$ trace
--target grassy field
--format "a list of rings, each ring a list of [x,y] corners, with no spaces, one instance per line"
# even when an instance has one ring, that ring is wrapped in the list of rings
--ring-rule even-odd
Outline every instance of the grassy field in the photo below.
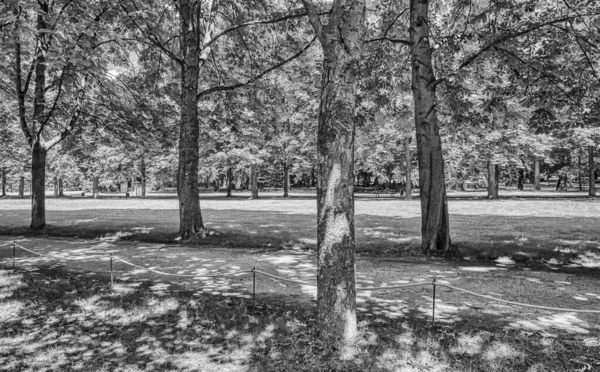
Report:
[[[353,350],[338,350],[333,343],[319,338],[314,304],[309,295],[295,296],[296,289],[261,280],[260,297],[255,307],[248,298],[215,294],[215,283],[194,289],[194,283],[165,281],[156,276],[122,271],[112,292],[105,267],[79,261],[65,266],[41,260],[19,259],[16,272],[0,270],[0,371],[426,371],[600,371],[600,315],[518,308],[441,290],[436,301],[438,321],[431,325],[431,289],[373,293],[360,291],[358,309],[360,337]],[[419,200],[361,197],[356,201],[359,286],[384,285],[436,277],[463,288],[515,301],[561,307],[600,309],[600,200],[585,198],[526,198],[491,200],[462,196],[450,200],[452,236],[464,259],[423,258],[419,253]],[[314,198],[300,195],[287,199],[272,196],[253,201],[239,193],[233,198],[207,196],[200,201],[210,237],[196,241],[197,246],[177,243],[177,201],[171,196],[142,199],[48,198],[47,207],[48,226],[43,236],[22,238],[29,220],[30,200],[0,199],[0,231],[3,241],[18,239],[29,247],[62,257],[85,257],[110,251],[142,264],[175,270],[211,267],[218,261],[229,268],[250,266],[256,259],[268,272],[314,281],[315,204]],[[509,263],[517,256],[528,260]]]
[[[452,240],[462,255],[494,259],[500,256],[520,254],[533,259],[547,259],[568,260],[598,247],[600,240],[600,199],[587,198],[517,199],[510,198],[511,194],[504,192],[508,198],[493,201],[475,198],[451,198],[449,203]],[[314,248],[316,244],[316,204],[313,196],[298,196],[286,199],[268,195],[258,200],[249,200],[246,194],[237,194],[232,198],[205,196],[201,202],[203,217],[210,234],[206,239],[199,239],[196,244],[251,248],[270,248],[293,247]],[[47,219],[49,226],[42,232],[51,236],[69,236],[87,238],[116,235],[124,239],[149,242],[176,242],[178,227],[177,201],[172,195],[144,200],[132,199],[48,198],[47,203]],[[420,205],[418,200],[363,197],[356,200],[356,236],[358,252],[364,254],[412,254],[418,251],[420,240]],[[30,200],[9,198],[0,200],[0,234],[16,235],[31,234],[27,229],[30,219]]]

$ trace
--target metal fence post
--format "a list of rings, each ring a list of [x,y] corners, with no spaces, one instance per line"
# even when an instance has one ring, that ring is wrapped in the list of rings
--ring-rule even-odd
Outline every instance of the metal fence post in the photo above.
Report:
[[[432,324],[434,324],[435,320],[435,311],[436,293],[436,279],[434,276],[433,281],[433,298],[432,317]]]
[[[112,292],[113,286],[113,258],[112,254],[113,253],[109,254],[110,260],[110,275],[111,285],[110,283],[111,290]]]
[[[12,251],[12,270],[14,274],[15,268],[15,258],[16,244],[13,240]]]
[[[252,271],[253,273],[253,290],[252,288],[253,294],[253,305],[255,308],[256,290],[256,267],[253,267]]]

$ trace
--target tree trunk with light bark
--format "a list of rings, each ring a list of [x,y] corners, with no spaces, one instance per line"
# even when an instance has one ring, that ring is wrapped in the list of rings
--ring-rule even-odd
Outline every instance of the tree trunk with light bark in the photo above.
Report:
[[[24,198],[24,194],[25,182],[24,176],[20,176],[19,179],[18,194],[18,198]]]
[[[289,165],[286,161],[283,164],[283,197],[289,197]]]
[[[422,228],[422,251],[428,254],[438,251],[452,251],[449,229],[449,216],[445,182],[444,165],[438,123],[436,107],[436,87],[439,82],[435,79],[432,62],[432,53],[429,41],[428,12],[429,0],[410,0],[410,36],[412,67],[412,88],[414,99],[417,148],[419,163],[419,182],[421,198]]]
[[[92,188],[93,198],[96,199],[98,198],[99,194],[99,178],[98,176],[94,176],[93,179],[93,184]]]
[[[540,191],[541,190],[540,175],[540,162],[537,158],[534,163],[534,188],[536,191]]]
[[[258,179],[257,165],[252,163],[251,168],[251,181],[250,179],[251,187],[252,199],[259,199],[257,177]]]
[[[498,183],[500,173],[498,164],[494,164],[489,160],[487,165],[488,171],[488,175],[487,198],[490,199],[499,199],[499,181]]]
[[[146,191],[147,193],[146,186],[147,180],[145,159],[146,158],[142,157],[140,165],[141,183],[141,196],[144,200],[146,197]]]
[[[366,11],[365,0],[334,0],[327,25],[321,23],[317,10],[312,1],[302,0],[309,14],[309,19],[321,43],[324,55],[317,139],[317,240],[318,252],[317,293],[318,325],[323,335],[335,337],[345,345],[355,341],[357,335],[356,308],[355,264],[354,202],[353,192],[356,90],[360,72],[360,62],[366,31],[365,19]]]

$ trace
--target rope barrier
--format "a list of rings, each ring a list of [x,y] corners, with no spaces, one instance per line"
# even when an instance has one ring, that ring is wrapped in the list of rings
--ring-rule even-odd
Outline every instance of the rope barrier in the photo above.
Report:
[[[442,286],[460,292],[492,301],[518,306],[538,309],[551,311],[570,312],[600,314],[600,310],[571,309],[528,304],[501,299],[488,295],[481,294],[447,284],[435,282],[435,278],[432,282],[425,282],[401,284],[392,286],[376,287],[357,287],[356,290],[361,291],[387,290],[413,287],[431,285],[435,288],[435,286]],[[180,277],[198,277],[202,278],[229,277],[245,274],[253,273],[253,297],[255,294],[255,276],[257,273],[275,279],[302,285],[317,286],[315,284],[274,275],[254,268],[251,270],[233,272],[225,274],[174,274],[140,266],[110,254],[111,264],[111,275],[112,273],[112,259],[117,260],[127,265],[147,271],[162,275]],[[20,245],[14,242],[11,242],[6,244],[0,245],[0,247],[11,245],[17,247],[40,257],[47,257],[58,260],[73,261],[79,261],[81,260],[57,257],[41,254]],[[104,256],[93,256],[89,258],[104,258]]]
[[[16,243],[14,243],[15,246],[26,251],[36,255],[40,257],[45,257],[56,260],[73,261],[78,261],[94,259],[102,259],[105,257],[100,255],[92,256],[88,256],[83,259],[73,259],[65,257],[58,257],[39,253],[22,246]]]
[[[513,301],[505,300],[486,295],[481,294],[450,285],[437,282],[436,285],[439,286],[443,286],[454,290],[490,300],[524,307],[535,308],[545,310],[566,312],[570,312],[591,313],[600,314],[600,310],[587,310],[573,309],[552,307],[537,305],[526,304]]]
[[[200,274],[176,274],[163,272],[161,271],[143,267],[132,263],[115,256],[113,256],[113,259],[120,261],[126,264],[131,266],[158,274],[169,276],[184,277],[200,277],[204,278],[217,277],[221,277],[234,276],[236,275],[252,273],[252,270],[244,271],[238,271],[226,274],[213,274],[209,275],[198,273]]]

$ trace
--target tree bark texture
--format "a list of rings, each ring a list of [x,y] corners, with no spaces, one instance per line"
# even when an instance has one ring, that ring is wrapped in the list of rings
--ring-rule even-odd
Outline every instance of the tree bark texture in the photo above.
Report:
[[[494,164],[489,160],[487,165],[488,171],[488,180],[487,195],[488,199],[499,199],[499,181],[498,183],[499,175],[499,164]]]
[[[47,151],[39,142],[35,142],[32,152],[32,216],[30,228],[33,229],[40,229],[44,228],[46,224],[45,209],[45,180],[46,176],[45,172],[46,168],[46,161]],[[59,189],[62,182],[62,178],[59,181]]]
[[[252,199],[256,199],[259,198],[258,190],[257,177],[258,179],[257,165],[252,163],[251,168],[251,185]]]
[[[227,182],[227,197],[231,197],[232,196],[233,182],[233,172],[232,167],[229,167],[227,170],[227,176],[226,174]]]
[[[582,179],[581,162],[581,154],[578,158],[578,163],[579,167],[578,174],[578,179],[579,191],[581,191],[583,190]]]
[[[24,198],[24,193],[25,181],[24,176],[20,176],[19,180],[18,195],[19,198]]]
[[[2,170],[1,188],[2,188],[1,192],[2,192],[1,196],[3,197],[6,196],[6,178],[7,173],[6,168],[3,167]]]
[[[59,194],[58,179],[57,177],[54,177],[53,180],[54,193],[54,197],[58,197]]]
[[[595,170],[594,161],[594,146],[590,146],[588,147],[589,159],[588,165],[589,177],[589,190],[588,195],[591,196],[596,196],[595,183],[594,175],[595,177],[594,168]]]
[[[411,178],[412,172],[412,156],[410,148],[410,141],[411,141],[410,137],[405,137],[405,156],[406,166],[405,170],[406,176],[405,190],[407,199],[412,199],[412,182]]]
[[[92,193],[94,199],[97,199],[99,195],[99,178],[98,176],[94,176],[93,179]]]
[[[286,162],[284,162],[283,165],[283,197],[289,197],[289,164]]]
[[[64,179],[60,178],[58,180],[58,195],[59,197],[63,197],[64,195],[64,187],[63,180]]]
[[[142,156],[140,165],[141,183],[141,197],[145,199],[146,197],[146,167],[145,158],[143,157]]]
[[[410,36],[412,67],[412,89],[414,98],[415,114],[415,120],[419,166],[419,182],[421,198],[422,228],[422,250],[428,254],[434,251],[452,251],[449,229],[449,217],[445,182],[444,165],[437,117],[435,88],[437,84],[434,74],[432,62],[432,54],[429,41],[428,12],[429,0],[410,0]]]
[[[178,172],[178,181],[177,185],[179,202],[180,220],[180,227],[179,234],[182,239],[188,239],[196,235],[204,233],[204,227],[200,209],[198,176],[199,158],[199,127],[197,102],[199,71],[199,36],[193,21],[194,15],[192,4],[187,0],[179,0],[180,18],[180,46],[183,57],[181,67],[181,111]]]
[[[357,334],[356,312],[354,202],[353,194],[356,87],[360,70],[360,62],[366,31],[365,21],[366,9],[365,0],[334,0],[327,25],[321,25],[317,11],[312,1],[304,1],[311,23],[321,43],[324,55],[320,104],[318,122],[317,147],[317,237],[318,252],[317,295],[318,323],[323,335],[332,336],[347,345],[355,341]]]
[[[541,190],[540,175],[540,162],[537,158],[534,163],[534,188],[536,191],[540,191]]]

